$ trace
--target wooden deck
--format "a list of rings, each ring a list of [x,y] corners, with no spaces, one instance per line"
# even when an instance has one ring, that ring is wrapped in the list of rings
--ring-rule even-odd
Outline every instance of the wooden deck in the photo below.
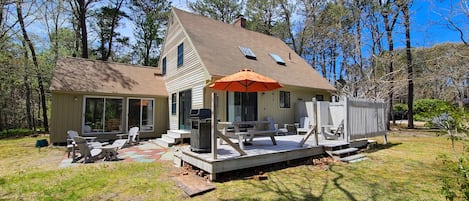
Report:
[[[319,155],[325,154],[324,146],[329,145],[334,145],[347,144],[347,142],[335,140],[319,140],[319,146],[316,146],[313,138],[311,138],[301,147],[298,145],[303,137],[303,135],[288,135],[286,136],[276,136],[277,145],[273,145],[271,140],[269,137],[255,138],[251,145],[244,146],[244,151],[248,154],[243,156],[242,156],[230,146],[225,144],[221,145],[218,145],[218,152],[217,159],[213,159],[211,153],[200,153],[192,152],[189,146],[182,147],[181,152],[179,156],[183,162],[188,163],[201,169],[211,174],[211,179],[216,180],[216,173],[218,173],[247,168],[270,164]],[[232,139],[235,143],[238,140]]]

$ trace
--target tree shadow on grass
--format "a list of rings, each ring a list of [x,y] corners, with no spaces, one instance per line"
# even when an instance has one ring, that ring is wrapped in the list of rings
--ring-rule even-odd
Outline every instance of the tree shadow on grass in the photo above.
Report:
[[[327,187],[329,184],[329,180],[327,179],[322,187],[316,186],[311,182],[312,176],[303,171],[297,173],[288,175],[288,178],[272,175],[270,176],[268,181],[262,182],[250,182],[251,188],[254,189],[261,189],[263,193],[274,193],[279,196],[276,198],[269,198],[269,200],[293,200],[316,201],[324,200],[323,196],[326,192]],[[314,194],[318,188],[322,189],[318,195]]]
[[[323,157],[321,155],[316,157],[311,157],[292,160],[285,162],[276,163],[267,165],[226,172],[217,174],[217,182],[227,182],[235,180],[251,180],[254,182],[245,182],[252,186],[247,189],[260,189],[264,192],[272,192],[280,196],[277,198],[269,198],[269,200],[323,200],[322,196],[325,192],[327,185],[327,180],[319,196],[314,195],[312,192],[317,190],[317,186],[312,186],[310,180],[312,179],[311,174],[307,174],[308,170],[293,174],[289,174],[288,180],[281,180],[283,178],[272,175],[268,176],[268,180],[262,181],[253,179],[260,175],[263,175],[267,172],[279,171],[283,169],[305,165],[309,167],[313,167],[312,162],[313,158]],[[259,198],[242,197],[238,198],[220,199],[223,200],[262,200]],[[291,183],[291,180],[298,181],[302,182]]]
[[[307,168],[312,172],[304,171],[299,171],[288,175],[287,177],[279,175],[273,175],[269,176],[269,180],[264,182],[262,181],[248,183],[251,187],[251,189],[260,190],[264,193],[273,193],[279,197],[269,200],[307,200],[318,201],[326,199],[335,199],[328,196],[324,197],[333,189],[336,189],[343,193],[347,200],[355,201],[363,198],[357,198],[355,193],[351,190],[347,189],[346,185],[340,183],[342,181],[351,179],[346,177],[341,171],[336,169],[334,165],[330,165],[328,169],[329,172],[323,180],[322,186],[318,186],[316,182],[311,181],[317,179],[314,175],[316,171],[325,171],[318,169],[312,169],[312,165]],[[372,200],[377,200],[378,193],[374,185],[367,185],[366,189],[370,191]],[[364,181],[359,183],[367,183],[365,178],[358,178]],[[238,199],[242,201],[246,199]],[[258,199],[250,199],[253,200],[260,200]]]
[[[330,171],[336,174],[338,176],[333,179],[332,180],[335,187],[341,191],[347,196],[348,200],[356,201],[357,200],[353,195],[352,193],[342,186],[340,185],[339,181],[344,178],[344,176],[343,174],[339,172],[334,170],[333,166],[331,166]]]

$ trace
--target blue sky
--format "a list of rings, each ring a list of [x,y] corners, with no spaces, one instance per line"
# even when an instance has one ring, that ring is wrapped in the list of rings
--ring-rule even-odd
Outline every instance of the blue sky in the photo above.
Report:
[[[437,13],[445,13],[446,9],[450,7],[450,0],[415,0],[412,5],[411,10],[411,29],[412,47],[429,47],[439,43],[450,42],[461,42],[458,33],[447,28],[441,18]],[[398,48],[405,46],[404,33],[403,26],[399,26],[395,32],[397,38],[395,46]],[[174,0],[172,3],[173,6],[181,9],[189,11],[186,3],[193,0]],[[459,15],[459,24],[463,19],[468,24],[466,19]],[[456,4],[460,1],[453,1],[453,4]],[[468,32],[466,25],[465,31]]]
[[[445,22],[438,13],[447,14],[447,11],[450,7],[450,1],[441,1],[436,0],[432,1],[415,1],[411,8],[411,29],[413,30],[411,34],[411,38],[413,38],[414,46],[431,46],[438,43],[449,42],[461,42],[459,38],[458,32],[451,30],[446,27]],[[454,19],[459,23],[466,21],[467,25],[467,19],[465,19],[460,15]],[[464,27],[466,32],[467,32],[467,27]],[[455,3],[460,2],[458,1],[454,1]]]
[[[411,8],[411,29],[412,47],[430,47],[438,43],[451,42],[461,42],[459,35],[456,31],[448,29],[437,13],[441,13],[446,14],[452,0],[415,0]],[[401,48],[405,46],[404,33],[403,26],[399,25],[395,31],[395,48]],[[127,21],[119,28],[119,32],[124,36],[127,36],[133,40],[133,25]],[[187,3],[195,0],[172,0],[172,6],[188,11]],[[456,22],[460,24],[465,24],[463,27],[466,34],[469,35],[469,19],[461,15],[456,17]],[[47,40],[45,32],[46,28],[40,24],[33,24],[33,32]],[[95,36],[91,35],[89,39],[91,44],[95,40]],[[452,4],[458,4],[461,0],[454,0]],[[366,38],[361,39],[366,42]]]

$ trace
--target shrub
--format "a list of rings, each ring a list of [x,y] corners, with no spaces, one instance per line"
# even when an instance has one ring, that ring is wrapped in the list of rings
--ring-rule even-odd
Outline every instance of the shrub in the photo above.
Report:
[[[399,120],[404,119],[406,119],[406,115],[408,111],[408,107],[407,104],[403,104],[397,103],[399,104],[394,104],[393,107],[394,115],[395,119]]]
[[[446,102],[442,100],[434,99],[420,99],[415,101],[414,106],[414,120],[419,121],[430,121],[434,118],[444,113],[447,113],[453,109],[453,108],[450,103]]]
[[[33,133],[34,132],[30,129],[7,129],[9,130],[4,130],[0,132],[0,138],[6,138],[14,136],[27,136]]]
[[[466,157],[462,156],[457,160],[451,160],[447,155],[442,155],[438,157],[442,162],[444,166],[446,171],[450,173],[449,176],[442,177],[442,185],[440,191],[445,197],[446,199],[451,201],[456,200],[469,200],[469,183],[468,179],[469,164]]]

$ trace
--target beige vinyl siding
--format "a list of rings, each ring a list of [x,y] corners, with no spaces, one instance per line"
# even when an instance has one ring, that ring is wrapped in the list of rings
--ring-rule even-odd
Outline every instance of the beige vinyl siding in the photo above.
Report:
[[[65,143],[67,138],[66,132],[69,130],[73,130],[78,131],[81,135],[83,132],[83,120],[84,112],[83,105],[85,96],[94,97],[115,97],[122,98],[123,104],[121,121],[122,133],[126,133],[129,128],[126,128],[127,122],[127,104],[128,98],[150,98],[155,100],[154,111],[154,130],[151,132],[140,132],[140,138],[153,138],[160,137],[162,133],[165,133],[168,128],[168,106],[166,97],[142,96],[131,95],[107,94],[85,94],[52,93],[52,103],[51,126],[50,138],[52,143]],[[109,134],[88,134],[85,136],[96,136],[100,139],[116,139],[116,133],[111,133]]]
[[[145,136],[145,134],[142,134],[142,137],[149,138],[157,138],[162,136],[160,135],[165,134],[168,129],[169,124],[168,115],[169,107],[168,109],[167,98],[165,97],[157,97],[159,98],[155,98],[155,111],[154,117],[155,115],[154,122],[155,127],[154,132],[154,134],[147,134],[150,136]]]
[[[50,126],[50,137],[51,143],[55,143],[66,142],[67,136],[67,131],[72,130],[81,131],[82,113],[82,95],[57,93],[52,93],[51,123]]]
[[[277,124],[278,123],[282,128],[284,123],[295,123],[295,106],[297,102],[302,101],[309,101],[317,95],[324,95],[325,99],[329,99],[330,95],[329,93],[323,90],[317,90],[306,88],[288,87],[284,87],[275,91],[261,92],[258,93],[258,116],[260,119],[264,119],[268,116],[272,116]],[[280,108],[280,91],[290,92],[290,108]]]
[[[177,95],[177,100],[179,97],[179,92],[191,89],[192,93],[192,108],[194,109],[203,108],[203,90],[205,86],[206,80],[209,76],[205,69],[204,69],[196,52],[190,40],[187,39],[179,23],[175,19],[174,22],[169,28],[167,37],[165,43],[163,57],[166,57],[167,63],[167,72],[164,78],[168,92],[168,108],[171,108],[171,94],[176,93]],[[176,102],[176,116],[169,113],[170,129],[178,129],[179,125],[178,121],[179,109],[179,99]],[[177,67],[177,46],[182,43],[184,43],[184,61],[182,66]]]
[[[227,121],[227,111],[226,106],[227,98],[226,100],[227,92],[225,91],[213,90],[208,87],[205,88],[204,101],[204,108],[208,108],[211,109],[212,99],[212,92],[214,92],[217,94],[219,102],[218,108],[218,112],[217,117],[220,121]]]

